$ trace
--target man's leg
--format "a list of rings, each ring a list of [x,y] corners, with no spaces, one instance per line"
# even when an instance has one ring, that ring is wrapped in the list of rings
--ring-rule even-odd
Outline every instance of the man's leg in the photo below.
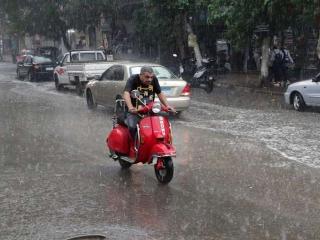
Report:
[[[135,139],[136,132],[137,130],[136,126],[138,122],[139,118],[138,115],[129,113],[128,112],[126,122],[129,129],[130,134],[133,140]]]

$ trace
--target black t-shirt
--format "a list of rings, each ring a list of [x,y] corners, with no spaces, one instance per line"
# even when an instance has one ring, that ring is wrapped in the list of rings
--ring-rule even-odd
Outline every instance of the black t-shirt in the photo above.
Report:
[[[139,90],[140,94],[140,99],[146,104],[155,99],[155,94],[157,94],[161,93],[161,90],[158,79],[154,77],[150,85],[146,85],[148,86],[143,85],[140,79],[139,74],[135,74],[137,75],[132,75],[128,80],[125,87],[124,91],[128,91],[129,93],[133,90]],[[132,98],[131,99],[133,106],[137,107],[138,105],[142,105],[139,101],[135,101],[137,100]]]

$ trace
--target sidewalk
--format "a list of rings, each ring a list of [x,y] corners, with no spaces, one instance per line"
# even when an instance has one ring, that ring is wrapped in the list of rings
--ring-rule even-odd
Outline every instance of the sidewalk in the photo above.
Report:
[[[3,54],[3,58],[2,62],[9,62],[10,63],[11,62],[12,64],[12,56],[10,55],[5,54],[4,56]]]
[[[270,87],[261,87],[260,77],[259,73],[254,72],[252,73],[230,73],[226,74],[218,75],[217,79],[214,84],[218,87],[229,88],[248,88],[255,91],[255,92],[262,93],[278,95],[282,95],[284,91],[285,90],[278,85],[274,85]]]

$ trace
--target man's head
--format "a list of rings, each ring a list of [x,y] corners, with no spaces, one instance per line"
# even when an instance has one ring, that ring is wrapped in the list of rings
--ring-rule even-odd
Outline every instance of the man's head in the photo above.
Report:
[[[147,85],[151,84],[152,81],[154,76],[153,69],[151,67],[145,66],[141,68],[140,73],[140,78],[141,82],[145,85]]]

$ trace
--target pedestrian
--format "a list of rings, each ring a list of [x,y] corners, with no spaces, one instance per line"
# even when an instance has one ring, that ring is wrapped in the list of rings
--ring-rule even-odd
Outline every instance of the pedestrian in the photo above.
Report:
[[[280,49],[279,48],[277,44],[275,44],[271,52],[270,57],[271,70],[272,74],[270,80],[271,82],[276,83],[281,83],[281,82],[283,79],[284,58],[284,52]],[[272,78],[273,76],[273,80]]]
[[[284,85],[289,83],[288,72],[289,68],[292,68],[294,66],[294,62],[292,58],[289,50],[287,49],[285,44],[284,44],[281,49],[281,50],[283,54],[282,74],[282,82]]]

